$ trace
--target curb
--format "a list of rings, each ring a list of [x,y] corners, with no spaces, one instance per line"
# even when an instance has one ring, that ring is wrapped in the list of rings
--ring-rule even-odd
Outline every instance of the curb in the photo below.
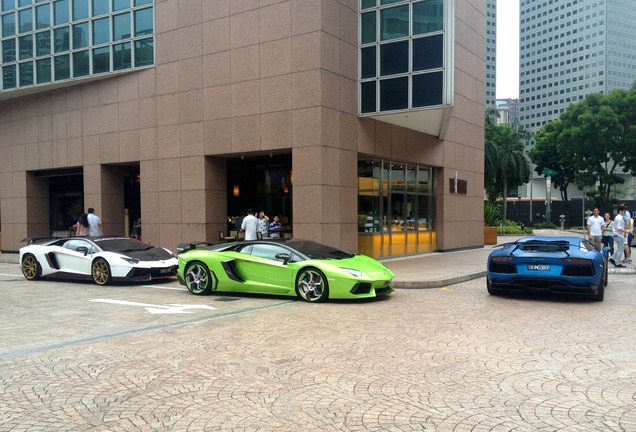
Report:
[[[394,280],[391,285],[393,288],[404,289],[429,289],[440,288],[459,283],[483,277],[485,277],[487,273],[486,271],[481,271],[473,273],[444,279],[424,281],[426,280],[418,281],[406,281]]]

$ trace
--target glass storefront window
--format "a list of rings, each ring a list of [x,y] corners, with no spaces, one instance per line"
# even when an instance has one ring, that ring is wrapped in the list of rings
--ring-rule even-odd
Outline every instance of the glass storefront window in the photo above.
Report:
[[[151,4],[153,0],[135,0],[134,3],[135,6],[140,6],[148,4]]]
[[[434,198],[431,180],[432,168],[372,158],[363,158],[358,161],[358,225],[360,253],[376,257],[409,254],[435,250],[434,217]]]

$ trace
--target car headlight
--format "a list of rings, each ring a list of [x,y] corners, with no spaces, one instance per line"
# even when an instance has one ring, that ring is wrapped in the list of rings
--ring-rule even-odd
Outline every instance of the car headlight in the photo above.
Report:
[[[360,277],[362,276],[362,272],[358,270],[354,269],[346,268],[341,268],[341,270],[343,270],[347,272],[356,277]]]
[[[139,263],[139,259],[126,257],[122,257],[120,258],[128,263],[133,265]]]

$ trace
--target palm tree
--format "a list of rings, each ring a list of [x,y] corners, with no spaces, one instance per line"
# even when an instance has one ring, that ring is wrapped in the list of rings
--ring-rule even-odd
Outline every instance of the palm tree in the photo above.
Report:
[[[485,154],[485,183],[490,199],[495,199],[501,195],[503,199],[503,214],[505,219],[507,212],[507,196],[509,190],[525,183],[530,179],[531,167],[525,155],[525,147],[524,142],[528,137],[528,133],[521,127],[513,128],[506,124],[495,125],[489,120],[487,112],[486,127]]]

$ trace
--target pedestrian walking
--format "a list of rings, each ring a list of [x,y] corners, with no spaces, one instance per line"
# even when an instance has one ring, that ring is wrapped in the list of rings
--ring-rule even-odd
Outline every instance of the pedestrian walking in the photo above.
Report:
[[[87,217],[89,225],[89,236],[99,236],[103,235],[102,222],[100,217],[94,214],[94,209],[89,207]]]

